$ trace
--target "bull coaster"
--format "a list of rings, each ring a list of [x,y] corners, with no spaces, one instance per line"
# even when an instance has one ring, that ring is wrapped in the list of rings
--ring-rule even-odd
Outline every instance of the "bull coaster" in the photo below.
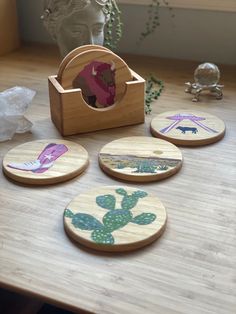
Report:
[[[128,137],[119,139],[106,144],[101,150],[99,154],[99,163],[101,168],[108,174],[114,177],[124,180],[136,182],[148,182],[160,180],[168,177],[176,173],[181,168],[182,162],[182,155],[179,149],[174,145],[164,140],[147,137],[135,136],[137,137]]]
[[[80,174],[87,168],[89,160],[87,151],[80,145],[76,143],[68,141],[56,139],[49,139],[47,140],[41,140],[25,143],[14,148],[7,153],[3,160],[3,170],[6,176],[18,182],[35,185],[44,185],[57,183],[66,181]]]
[[[108,49],[103,47],[92,45],[87,45],[75,49],[64,58],[58,70],[58,75],[49,76],[49,91],[51,115],[51,119],[61,134],[65,136],[74,134],[87,132],[136,124],[144,122],[144,108],[145,86],[145,80],[129,68],[127,64],[119,57]]]
[[[81,244],[93,249],[101,251],[119,252],[137,249],[147,245],[151,243],[159,237],[164,231],[167,219],[166,211],[162,203],[156,196],[139,189],[120,186],[106,186],[91,190],[79,195],[73,200],[69,204],[64,212],[64,226],[68,235]]]
[[[123,97],[125,92],[125,82],[133,80],[131,73],[125,62],[118,56],[107,50],[94,49],[90,50],[84,51],[74,57],[65,67],[61,76],[61,84],[64,89],[79,88],[82,90],[82,95],[87,104],[95,108],[104,108],[112,105]]]
[[[213,143],[219,140],[224,137],[225,131],[225,125],[223,121],[215,116],[207,113],[191,110],[180,110],[176,111],[171,111],[163,113],[158,115],[152,120],[151,125],[151,131],[154,136],[162,138],[167,140],[175,144],[183,145],[188,146],[197,146],[209,144]]]

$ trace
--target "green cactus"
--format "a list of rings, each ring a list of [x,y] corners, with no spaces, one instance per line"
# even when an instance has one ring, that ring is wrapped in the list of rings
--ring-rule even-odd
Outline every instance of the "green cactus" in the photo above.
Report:
[[[133,193],[134,197],[141,198],[146,197],[148,194],[146,192],[139,190],[137,191],[136,191]]]
[[[164,171],[168,170],[168,166],[166,165],[160,165],[158,168],[159,171]]]
[[[156,173],[157,169],[159,171],[165,171],[169,169],[168,165],[163,165],[165,166],[159,165],[158,161],[151,160],[145,159],[147,160],[137,160],[132,162],[122,161],[124,162],[120,162],[114,167],[117,169],[123,169],[127,167],[133,168],[137,168],[131,172],[135,173]]]
[[[116,200],[114,196],[112,195],[104,195],[102,196],[98,196],[96,199],[96,203],[101,207],[105,209],[113,210],[115,207]]]
[[[97,219],[90,215],[88,214],[78,213],[74,215],[72,219],[72,223],[76,229],[77,228],[78,228],[82,230],[90,230],[101,229],[103,226]]]
[[[137,164],[137,170],[133,172],[138,173],[155,173],[155,172],[157,168],[157,166],[152,162],[148,160],[145,160]]]
[[[129,210],[135,207],[139,199],[139,198],[143,198],[143,197],[147,196],[147,193],[142,191],[136,191],[130,195],[127,195],[127,192],[125,196],[123,193],[124,197],[121,203],[121,205],[122,209],[127,210]]]
[[[119,169],[123,169],[127,166],[123,163],[121,162],[117,164],[116,168]],[[115,166],[115,165],[114,164],[114,166]]]
[[[133,223],[141,225],[146,225],[151,223],[156,219],[156,215],[151,213],[143,213],[133,218],[131,221]]]
[[[126,196],[127,194],[127,192],[122,188],[118,188],[117,190],[116,188],[116,193],[121,195]]]
[[[97,229],[92,232],[91,237],[94,242],[102,244],[107,244],[111,245],[114,244],[114,239],[111,233],[106,230],[106,228],[102,228],[104,229]]]
[[[104,215],[103,219],[103,223],[107,231],[108,230],[110,232],[121,228],[128,224],[132,219],[132,214],[129,210],[117,209],[118,210],[114,210],[110,211]]]
[[[69,209],[66,209],[64,213],[64,216],[68,218],[73,218],[74,217],[74,213]]]
[[[115,189],[116,193],[123,196],[121,203],[121,208],[116,208],[116,198],[112,195],[101,195],[96,197],[96,201],[97,205],[109,211],[103,216],[102,223],[91,215],[82,213],[73,214],[72,210],[66,209],[64,216],[72,219],[72,223],[74,227],[79,229],[84,230],[92,231],[91,238],[94,242],[102,244],[111,245],[115,244],[115,240],[112,234],[113,231],[120,229],[130,223],[141,225],[147,225],[152,223],[156,219],[156,215],[151,213],[143,213],[135,217],[134,218],[131,209],[137,205],[139,199],[147,196],[148,195],[145,191],[138,190],[134,192],[130,195],[122,188]]]

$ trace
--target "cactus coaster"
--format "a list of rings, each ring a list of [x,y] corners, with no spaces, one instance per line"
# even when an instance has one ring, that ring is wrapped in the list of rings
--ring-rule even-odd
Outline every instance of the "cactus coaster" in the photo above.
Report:
[[[88,153],[81,145],[68,141],[56,139],[50,139],[46,140],[41,140],[25,143],[14,148],[7,153],[3,160],[3,171],[9,178],[22,183],[38,185],[43,185],[52,184],[68,180],[78,175],[85,170],[88,164]]]
[[[224,122],[215,116],[211,115],[207,113],[190,110],[180,110],[176,111],[171,111],[163,113],[158,115],[152,120],[151,125],[151,131],[154,136],[162,138],[168,140],[173,143],[176,144],[188,146],[198,146],[213,143],[219,140],[224,136],[225,132],[225,126]]]
[[[115,186],[109,186],[107,187],[97,188],[86,193],[77,196],[67,207],[64,212],[64,225],[67,232],[73,239],[86,246],[101,251],[127,251],[137,249],[149,244],[158,238],[164,230],[167,218],[165,208],[156,196],[150,195],[146,192],[135,188]]]
[[[181,168],[182,162],[182,155],[179,149],[174,145],[166,141],[149,137],[135,136],[137,137],[130,137],[118,139],[107,144],[103,147],[99,154],[99,163],[102,169],[108,174],[120,179],[137,182],[149,182],[163,179],[176,173]]]

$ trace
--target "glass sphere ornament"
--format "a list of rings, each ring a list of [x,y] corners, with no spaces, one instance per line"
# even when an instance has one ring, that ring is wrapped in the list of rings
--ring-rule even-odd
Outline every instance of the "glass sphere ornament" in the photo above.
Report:
[[[199,97],[201,92],[207,90],[211,93],[215,94],[216,95],[216,99],[222,99],[223,95],[222,91],[223,85],[218,84],[220,79],[220,73],[219,69],[215,64],[211,63],[204,63],[199,65],[196,69],[194,73],[194,83],[188,82],[184,84],[188,86],[184,92],[194,94],[194,98],[191,100],[195,102],[199,101]]]
[[[202,63],[204,64],[200,64],[196,69],[194,73],[194,81],[200,85],[204,85],[208,86],[216,84],[218,84],[220,77],[220,73],[219,69],[215,64],[209,63]]]

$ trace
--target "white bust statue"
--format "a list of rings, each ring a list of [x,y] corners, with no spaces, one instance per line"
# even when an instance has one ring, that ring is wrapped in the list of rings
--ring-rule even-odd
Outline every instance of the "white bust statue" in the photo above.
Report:
[[[94,44],[103,45],[104,37],[104,27],[109,18],[107,7],[111,2],[111,0],[44,0],[44,13],[42,17],[44,25],[52,37],[57,43],[59,47],[61,55],[64,56],[77,47],[86,44]]]

